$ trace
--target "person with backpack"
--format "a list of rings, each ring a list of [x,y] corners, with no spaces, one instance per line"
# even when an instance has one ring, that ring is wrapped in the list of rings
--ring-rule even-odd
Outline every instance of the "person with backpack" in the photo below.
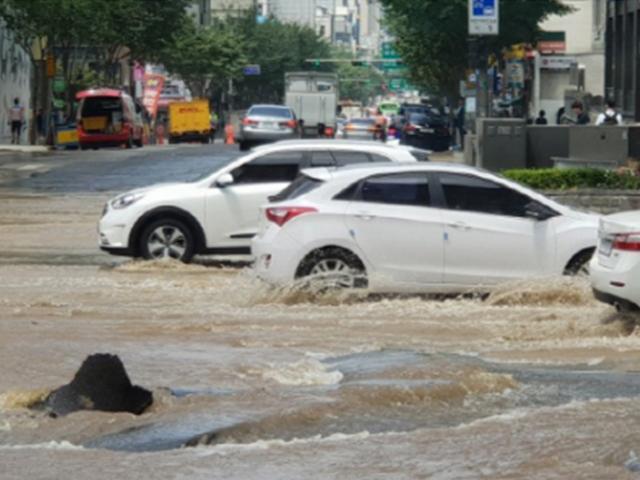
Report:
[[[607,107],[603,113],[599,114],[596,121],[596,125],[603,126],[608,126],[623,125],[622,115],[615,110],[615,103],[611,99],[606,102]]]

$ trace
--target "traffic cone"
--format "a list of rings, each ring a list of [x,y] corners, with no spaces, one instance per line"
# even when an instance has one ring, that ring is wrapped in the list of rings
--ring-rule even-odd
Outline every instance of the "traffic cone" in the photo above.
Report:
[[[225,126],[225,144],[230,145],[235,144],[235,133],[233,125],[230,123]]]

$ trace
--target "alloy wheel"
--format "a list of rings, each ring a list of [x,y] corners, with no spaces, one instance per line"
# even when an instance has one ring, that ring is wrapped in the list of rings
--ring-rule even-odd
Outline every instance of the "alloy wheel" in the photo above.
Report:
[[[312,285],[324,288],[346,289],[355,288],[356,272],[346,262],[341,259],[335,258],[327,258],[319,261],[314,265],[310,272],[310,276],[309,280]]]
[[[184,233],[178,228],[172,225],[163,225],[154,229],[147,239],[147,249],[152,259],[165,259],[172,258],[180,261],[184,256],[187,250],[187,239]]]

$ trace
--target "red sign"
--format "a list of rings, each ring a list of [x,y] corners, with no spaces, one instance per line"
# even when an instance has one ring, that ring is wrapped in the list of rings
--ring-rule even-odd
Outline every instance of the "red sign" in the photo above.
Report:
[[[158,103],[165,81],[164,76],[155,74],[145,74],[143,82],[143,104],[152,118],[156,118],[158,107]]]
[[[566,43],[563,41],[539,41],[537,45],[538,51],[542,54],[547,54],[562,53],[566,51]]]

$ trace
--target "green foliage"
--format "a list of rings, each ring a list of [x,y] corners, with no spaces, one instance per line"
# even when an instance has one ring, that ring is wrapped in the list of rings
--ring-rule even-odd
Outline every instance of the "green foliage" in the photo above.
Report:
[[[640,178],[627,172],[621,173],[613,171],[590,168],[570,168],[566,169],[515,169],[503,171],[503,176],[538,190],[563,190],[579,188],[635,189],[640,189]]]
[[[330,56],[330,47],[312,28],[295,24],[281,23],[273,17],[263,24],[256,24],[254,11],[238,17],[229,17],[213,26],[217,28],[229,28],[239,37],[244,38],[246,64],[257,64],[261,66],[261,75],[254,77],[241,77],[236,84],[237,97],[242,104],[237,106],[246,106],[258,102],[281,102],[284,91],[284,73],[294,71],[317,70],[328,70],[332,67],[322,64],[317,68],[304,60],[315,58],[326,58]]]
[[[364,106],[369,103],[369,100],[382,92],[382,85],[384,81],[383,75],[364,62],[341,62],[336,64],[336,71],[340,80],[340,93],[341,99],[362,102]],[[334,48],[331,54],[332,58],[348,60],[356,58],[351,51],[344,49]]]
[[[433,91],[454,95],[469,63],[468,10],[468,0],[381,0],[384,6],[387,26],[396,39],[396,48],[410,70],[412,83]],[[490,53],[498,53],[504,48],[517,43],[529,43],[535,41],[540,32],[539,23],[552,14],[565,14],[571,10],[559,0],[502,0],[500,4],[499,36],[487,36],[479,38],[477,48],[486,57]]]
[[[162,60],[165,67],[171,72],[179,75],[187,84],[194,95],[198,97],[206,96],[210,88],[223,87],[229,79],[238,78],[242,69],[247,63],[245,52],[246,48],[243,38],[239,36],[229,28],[214,27],[198,28],[190,20],[186,20],[181,29],[177,31],[173,38],[173,42],[162,51]]]

